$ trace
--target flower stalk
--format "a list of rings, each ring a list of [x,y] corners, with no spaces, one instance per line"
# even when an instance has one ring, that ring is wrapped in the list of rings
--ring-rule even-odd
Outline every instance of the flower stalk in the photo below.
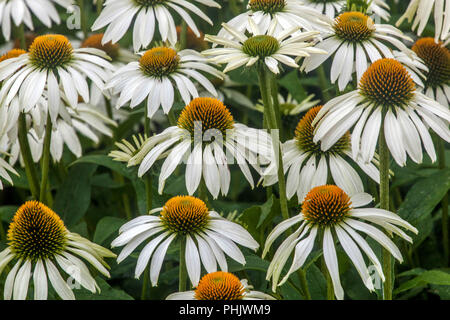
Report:
[[[380,208],[382,209],[389,210],[389,157],[389,150],[387,145],[385,136],[384,131],[384,121],[381,126],[380,133],[379,149],[380,163],[379,169],[380,173]],[[383,287],[383,300],[392,300],[393,278],[392,257],[389,251],[383,248],[382,255],[383,270],[385,275],[385,281]]]
[[[179,265],[179,292],[183,292],[186,291],[187,276],[187,272],[185,259],[186,243],[186,236],[182,236],[180,242]]]
[[[18,136],[21,154],[25,165],[25,169],[27,178],[32,196],[35,199],[39,199],[39,183],[37,175],[32,157],[28,140],[27,133],[26,118],[24,113],[21,113],[19,117],[19,129]]]
[[[260,63],[258,69],[258,74],[262,99],[264,106],[264,114],[265,126],[273,132],[273,130],[279,130],[277,114],[273,102],[278,99],[277,90],[271,90],[276,80],[273,74],[269,71],[267,69],[263,63]],[[277,171],[279,188],[280,206],[283,219],[289,219],[289,212],[286,191],[286,185],[284,173],[284,169],[280,145],[279,135],[277,133],[275,138],[272,134],[274,154],[277,154],[278,162],[278,167]],[[301,288],[307,300],[311,299],[305,273],[301,268],[298,271]],[[271,189],[267,194],[271,193]]]
[[[187,24],[184,19],[181,24],[180,41],[180,50],[186,49],[187,47]]]
[[[78,4],[80,9],[80,15],[81,13],[80,19],[81,29],[85,38],[87,38],[88,34],[87,18],[86,15],[87,11],[85,9],[84,0],[78,0]]]
[[[41,179],[40,192],[40,196],[39,201],[45,204],[48,204],[47,193],[48,176],[49,172],[50,158],[50,150],[52,130],[52,123],[49,112],[48,114],[46,126],[44,142],[43,149],[43,155],[41,161]]]
[[[273,77],[263,64],[259,64],[258,73],[260,85],[261,94],[264,105],[264,112],[266,119],[267,124],[269,129],[271,130],[272,134],[277,133],[273,130],[279,130],[276,113],[271,97],[271,85],[272,81],[271,77]],[[283,163],[279,141],[279,137],[278,136],[273,139],[273,144],[274,152],[277,156],[278,166],[278,172],[277,170],[278,177],[280,200],[281,212],[284,219],[289,219],[289,213],[286,192],[286,186],[283,167]]]

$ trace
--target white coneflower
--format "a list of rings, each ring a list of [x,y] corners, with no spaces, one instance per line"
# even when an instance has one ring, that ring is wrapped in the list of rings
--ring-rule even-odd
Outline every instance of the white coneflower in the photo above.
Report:
[[[329,30],[323,36],[324,40],[316,45],[317,48],[327,51],[327,55],[315,55],[305,58],[302,68],[307,73],[317,68],[325,61],[329,58],[334,55],[330,73],[330,79],[333,84],[338,80],[339,91],[343,91],[347,85],[352,79],[353,72],[356,71],[357,81],[367,69],[370,63],[382,58],[394,58],[392,51],[388,46],[391,45],[408,55],[413,53],[406,47],[401,40],[413,41],[409,37],[405,36],[401,31],[390,25],[386,24],[376,24],[369,16],[359,12],[346,12],[339,15],[332,24],[329,25]]]
[[[34,27],[32,19],[34,16],[49,29],[52,25],[52,22],[59,24],[61,20],[57,11],[54,5],[56,3],[66,9],[73,4],[73,0],[42,0],[38,1],[28,0],[0,0],[0,22],[3,36],[8,42],[10,38],[13,26],[11,22],[13,22],[15,26],[20,26],[23,22],[30,30],[34,30]]]
[[[48,102],[51,120],[56,121],[61,100],[60,87],[62,87],[70,107],[77,108],[79,94],[85,102],[89,102],[89,89],[86,77],[95,83],[102,90],[108,74],[104,69],[113,69],[112,65],[105,59],[110,59],[103,51],[93,48],[85,48],[73,49],[66,36],[49,34],[35,38],[29,49],[29,52],[0,62],[0,79],[3,83],[0,93],[0,100],[2,104],[9,104],[14,97],[18,96],[20,104],[25,110],[35,106],[45,89],[48,93]]]
[[[425,88],[426,74],[429,70],[424,62],[416,53],[410,54],[405,53],[400,51],[393,50],[394,59],[398,61],[403,65],[410,75],[417,86],[421,88]]]
[[[48,280],[61,300],[75,299],[72,289],[62,275],[58,267],[70,276],[74,281],[93,293],[101,291],[82,258],[88,262],[103,275],[109,278],[108,266],[103,258],[108,257],[113,258],[117,256],[112,252],[68,230],[58,215],[45,205],[37,201],[28,201],[19,208],[13,218],[7,233],[8,247],[0,253],[0,274],[11,261],[17,261],[7,275],[4,290],[4,300],[23,300],[27,298],[30,281],[34,283],[34,300],[47,300],[48,292]]]
[[[113,160],[123,162],[127,162],[139,152],[142,147],[146,142],[149,138],[145,135],[138,134],[140,135],[133,135],[132,140],[134,144],[130,142],[125,139],[122,139],[121,142],[114,142],[118,150],[114,150],[109,153],[109,156],[113,158]]]
[[[163,207],[151,210],[148,215],[138,217],[124,224],[119,230],[120,235],[111,243],[112,247],[125,246],[117,258],[119,263],[132,253],[138,246],[148,239],[153,238],[144,247],[139,255],[135,272],[136,279],[140,276],[145,269],[151,258],[150,267],[150,279],[153,286],[157,286],[159,274],[168,248],[177,237],[181,241],[186,241],[185,256],[186,268],[191,282],[194,287],[199,284],[201,273],[201,264],[208,273],[217,271],[217,263],[222,271],[227,271],[227,263],[225,255],[227,255],[241,264],[245,264],[246,260],[236,243],[254,250],[258,248],[258,244],[244,228],[223,218],[214,211],[210,211],[202,200],[189,196],[176,196],[167,201]],[[159,216],[152,215],[158,211]]]
[[[323,251],[324,260],[332,281],[334,292],[337,299],[344,299],[344,291],[340,282],[338,262],[336,251],[336,239],[340,243],[344,251],[350,259],[358,272],[364,284],[370,291],[374,291],[374,286],[362,254],[363,251],[375,267],[377,273],[383,281],[385,280],[381,264],[366,240],[357,231],[367,235],[377,242],[395,257],[398,261],[402,262],[402,255],[392,240],[374,225],[378,225],[391,234],[395,234],[412,243],[412,239],[398,227],[402,227],[417,234],[418,230],[392,212],[376,208],[359,208],[371,202],[372,198],[369,194],[357,194],[350,197],[338,187],[331,185],[324,185],[312,189],[307,196],[298,215],[282,222],[274,228],[267,238],[263,254],[265,256],[273,243],[283,232],[299,223],[300,224],[291,235],[286,238],[278,248],[267,271],[267,280],[272,279],[272,289],[275,293],[277,287],[283,284],[293,272],[302,267],[314,247],[316,239],[319,238]],[[280,281],[281,274],[288,259],[293,251],[295,252],[291,266],[284,278]]]
[[[414,45],[412,49],[424,62],[428,68],[427,72],[424,72],[426,76],[425,87],[425,94],[434,100],[435,99],[444,106],[448,106],[450,103],[450,50],[441,42],[436,43],[433,38],[420,38]]]
[[[0,176],[2,179],[0,179],[0,190],[3,190],[3,185],[2,178],[12,185],[13,183],[10,173],[20,176],[17,172],[5,159],[11,156],[9,149],[9,139],[8,135],[10,131],[14,126],[15,123],[17,123],[19,115],[19,110],[18,105],[13,105],[9,106],[4,106],[0,107]]]
[[[77,157],[81,157],[82,153],[82,147],[77,134],[81,134],[97,145],[100,141],[100,134],[112,137],[112,131],[110,126],[118,126],[115,122],[86,104],[81,103],[75,108],[60,104],[58,113],[61,115],[53,122],[51,139],[50,144],[50,153],[54,161],[59,162],[62,156],[64,144]],[[42,157],[45,128],[47,125],[47,116],[49,109],[47,100],[42,97],[34,107],[30,109],[26,115],[27,121],[27,135],[30,147],[31,154],[34,162],[38,162]],[[18,135],[18,124],[17,119],[8,127],[7,135],[8,137],[8,149],[11,156],[9,161],[12,165],[21,157]],[[19,99],[16,98],[12,100],[10,108],[15,108],[19,111]],[[67,101],[63,92],[60,92],[62,102]],[[46,91],[42,95],[47,96]]]
[[[227,25],[236,30],[243,33],[247,31],[252,32],[252,28],[249,23],[249,17],[251,17],[255,23],[260,29],[263,34],[267,32],[271,24],[272,20],[276,19],[278,23],[275,27],[274,33],[278,34],[286,30],[291,30],[295,28],[299,30],[312,31],[321,30],[327,23],[329,19],[315,10],[304,5],[302,1],[294,0],[249,0],[247,7],[248,11],[240,14],[227,22]],[[219,31],[218,36],[223,38],[232,39],[233,35],[229,34],[225,28]]]
[[[214,48],[202,52],[206,55],[212,57],[210,61],[221,64],[227,64],[224,73],[238,68],[244,65],[248,68],[261,60],[272,72],[276,74],[280,73],[279,63],[295,68],[299,67],[295,59],[301,57],[305,57],[318,53],[325,54],[326,52],[313,47],[313,44],[309,40],[314,39],[319,33],[314,31],[308,32],[300,32],[298,27],[279,33],[275,33],[276,27],[278,23],[276,19],[272,20],[267,32],[262,32],[260,28],[256,25],[252,18],[248,18],[248,22],[251,33],[250,37],[226,24],[222,24],[223,28],[234,38],[232,39],[218,36],[206,35],[205,40],[211,42],[215,45],[222,45],[224,48]]]
[[[253,287],[249,285],[247,279],[241,280],[231,273],[219,271],[206,274],[201,278],[195,290],[170,294],[165,300],[275,300],[272,296],[258,291],[252,291]]]
[[[352,135],[352,144],[353,156],[361,156],[364,161],[369,161],[373,158],[376,148],[382,122],[384,122],[384,131],[387,145],[394,159],[401,166],[405,166],[408,154],[414,162],[419,163],[423,160],[422,143],[433,162],[437,159],[432,140],[427,128],[427,125],[438,134],[443,140],[450,141],[450,132],[448,126],[450,119],[450,112],[448,108],[429,98],[417,90],[413,80],[407,70],[397,61],[393,59],[380,59],[371,65],[361,78],[358,89],[331,100],[320,110],[313,123],[315,130],[314,142],[320,141],[322,150],[325,151],[338,141],[343,132],[347,131],[356,123]]]
[[[198,92],[196,87],[191,79],[196,81],[216,97],[217,93],[211,82],[203,75],[199,71],[204,72],[222,79],[222,73],[207,63],[206,58],[193,50],[187,49],[178,52],[174,49],[167,47],[156,47],[145,52],[142,56],[139,61],[132,62],[118,69],[111,78],[106,87],[112,89],[113,94],[120,94],[115,107],[119,108],[130,101],[130,106],[132,109],[147,98],[147,115],[151,118],[161,105],[165,114],[168,114],[173,105],[176,91],[179,91],[181,97],[186,104],[193,98],[198,97]]]
[[[282,94],[278,94],[278,98],[279,108],[282,115],[289,116],[293,116],[308,111],[312,107],[316,105],[320,100],[312,100],[315,96],[313,93],[300,102],[293,98],[290,92],[285,98]],[[253,108],[261,112],[264,112],[264,108],[263,101],[259,99],[258,103]]]
[[[107,26],[102,42],[105,43],[111,41],[115,43],[119,41],[134,22],[133,33],[133,47],[135,52],[142,48],[146,48],[152,41],[157,26],[162,40],[163,41],[169,41],[170,45],[175,45],[177,41],[177,34],[175,22],[169,9],[174,11],[179,14],[182,18],[199,38],[200,32],[187,10],[193,13],[212,25],[214,25],[210,18],[192,3],[184,0],[106,0],[104,4],[104,8],[92,27],[94,31]],[[219,4],[212,0],[195,0],[196,2],[211,7],[222,8]]]
[[[285,142],[282,146],[283,155],[284,171],[288,172],[287,177],[286,189],[288,200],[296,193],[300,204],[310,190],[315,187],[326,184],[330,173],[335,184],[344,190],[348,194],[362,193],[365,189],[362,181],[355,169],[347,162],[346,158],[349,158],[356,162],[363,171],[376,182],[379,183],[379,173],[377,167],[372,162],[366,163],[359,158],[353,158],[351,144],[351,140],[349,132],[343,133],[337,142],[330,146],[322,146],[327,151],[322,151],[320,142],[316,144],[313,140],[314,136],[312,122],[323,106],[318,106],[309,110],[306,114],[299,122],[296,128],[294,138]],[[265,186],[273,184],[277,182],[276,165],[271,165],[264,174],[268,176],[264,181]]]
[[[108,79],[112,76],[113,72],[126,64],[136,60],[138,57],[130,51],[122,47],[117,43],[114,44],[111,42],[102,43],[103,33],[92,34],[80,43],[79,47],[84,48],[95,48],[104,51],[111,59],[111,63],[114,67],[114,70],[107,70],[109,74]],[[99,88],[92,82],[90,86],[90,92],[89,105],[105,115],[111,116],[115,120],[121,122],[128,118],[129,114],[126,110],[122,109],[111,108],[110,106],[115,104],[118,97],[111,94],[110,90],[102,90]]]
[[[317,10],[332,19],[341,13],[346,6],[348,0],[303,0],[306,5],[311,7]],[[390,8],[388,4],[383,0],[371,0],[367,9],[368,13],[379,17],[387,21],[390,19],[390,14],[389,12]]]
[[[245,177],[253,188],[254,182],[248,163],[259,173],[263,172],[260,165],[267,165],[273,157],[271,138],[268,133],[262,130],[254,129],[235,122],[227,107],[219,100],[212,98],[196,98],[185,107],[179,116],[177,126],[173,126],[150,138],[143,144],[140,151],[128,162],[128,166],[140,164],[138,173],[140,177],[150,169],[158,159],[166,157],[161,169],[159,180],[159,192],[162,193],[165,182],[182,161],[186,160],[186,173],[185,178],[187,191],[191,195],[196,191],[203,177],[206,186],[213,198],[217,198],[220,192],[224,195],[228,194],[231,178],[228,164],[235,159]]]
[[[434,9],[434,14],[435,42],[439,39],[444,41],[448,38],[450,30],[450,0],[411,0],[406,11],[397,22],[395,26],[399,26],[406,18],[409,23],[413,21],[412,30],[417,29],[417,34],[420,36],[424,30]]]

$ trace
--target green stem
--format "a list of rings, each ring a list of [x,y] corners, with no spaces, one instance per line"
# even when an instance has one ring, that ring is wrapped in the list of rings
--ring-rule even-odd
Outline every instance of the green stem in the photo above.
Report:
[[[96,8],[97,14],[98,16],[101,12],[103,7],[103,0],[97,0],[96,3]]]
[[[186,241],[186,237],[184,236],[183,235],[180,241],[180,251],[179,272],[179,292],[183,292],[186,291],[187,276],[187,272],[185,259]]]
[[[389,210],[389,206],[390,202],[389,197],[389,163],[390,159],[389,152],[386,142],[384,131],[384,124],[382,124],[380,131],[379,151],[380,161],[380,208],[385,210]],[[383,287],[383,300],[392,300],[393,278],[392,257],[389,251],[383,248],[383,254],[382,252],[383,262],[383,270],[386,278]]]
[[[147,178],[146,176],[144,183],[145,181],[146,196],[146,200],[147,212],[149,212],[152,208],[152,198],[153,200],[152,191],[152,173],[150,172],[148,173],[147,174]]]
[[[448,194],[447,192],[441,202],[442,212],[442,236],[444,256],[444,266],[448,266],[449,262],[449,237],[448,214],[448,207],[449,203],[448,198]],[[445,145],[444,141],[438,137],[437,142],[438,159],[438,163],[439,169],[443,170],[446,168]]]
[[[240,10],[237,3],[237,0],[230,0],[230,7],[232,12],[234,16],[238,16],[236,15],[240,14]]]
[[[278,96],[278,85],[277,80],[275,76],[269,78],[271,78],[271,93],[273,105],[275,112],[277,124],[277,128],[281,129],[280,130],[280,140],[284,142],[284,131],[282,126],[280,108]]]
[[[168,114],[169,125],[170,124],[172,126],[176,126],[177,124],[177,120],[175,116],[175,114],[173,110],[174,109],[171,109]]]
[[[210,207],[209,203],[208,194],[207,188],[203,178],[202,178],[198,188],[198,195],[201,200],[204,201],[208,208],[209,207]]]
[[[147,294],[149,283],[149,268],[148,266],[145,268],[143,282],[141,293],[141,300],[146,300],[147,298]]]
[[[124,210],[126,219],[129,220],[133,219],[132,218],[132,214],[130,204],[129,196],[126,189],[122,193],[121,191],[123,208]],[[120,183],[120,184],[124,184],[126,182],[125,181],[124,177],[120,174],[114,171],[112,172],[114,180]]]
[[[320,65],[317,70],[317,74],[318,76],[320,85],[322,89],[322,91],[324,102],[328,102],[330,99],[331,98],[329,92],[329,85],[325,72],[323,65]]]
[[[31,193],[34,199],[39,199],[39,184],[37,175],[31,153],[27,135],[27,130],[25,114],[21,113],[19,117],[19,129],[18,136],[21,154],[25,165],[25,169],[27,178],[30,188]]]
[[[321,270],[323,274],[326,279],[327,287],[326,299],[329,300],[335,300],[334,289],[331,277],[326,265],[324,257],[322,255],[321,262]]]
[[[180,41],[180,50],[186,49],[187,47],[187,23],[183,20],[181,24]]]
[[[27,51],[26,41],[24,28],[24,24],[23,23],[19,25],[16,30],[17,30],[17,37],[19,40],[20,48]]]
[[[144,182],[145,183],[146,195],[146,200],[147,212],[151,210],[152,208],[153,191],[152,186],[152,172],[148,172]],[[150,119],[147,114],[147,108],[144,123],[144,134],[148,136],[149,137],[151,136],[150,123]]]
[[[261,94],[264,105],[264,113],[266,117],[267,124],[272,133],[277,129],[279,133],[279,131],[276,114],[270,95],[272,91],[271,90],[271,86],[272,80],[270,79],[272,75],[269,72],[263,64],[259,65],[258,73],[260,85]],[[277,136],[277,139],[273,139],[273,144],[274,152],[278,158],[278,173],[277,171],[279,188],[280,198],[280,204],[282,216],[285,220],[289,218],[289,213],[287,200],[286,193],[286,186],[284,173],[283,166],[283,161],[281,151],[279,138]]]
[[[306,277],[306,272],[302,269],[300,268],[297,272],[298,276],[300,280],[300,284],[305,300],[310,300],[312,299],[310,293]]]
[[[47,187],[49,170],[50,160],[50,149],[52,130],[52,122],[49,113],[47,117],[45,135],[43,149],[43,153],[41,161],[41,173],[40,198],[40,202],[48,204],[47,199]]]
[[[81,29],[83,33],[85,39],[88,35],[88,29],[86,15],[86,11],[84,7],[84,0],[78,0],[78,5],[80,9],[80,13],[81,15],[80,17]]]

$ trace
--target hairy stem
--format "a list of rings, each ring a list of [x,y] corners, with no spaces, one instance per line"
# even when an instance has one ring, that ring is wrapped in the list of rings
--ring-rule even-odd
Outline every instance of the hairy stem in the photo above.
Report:
[[[41,160],[41,174],[40,197],[40,201],[47,204],[47,189],[48,179],[50,160],[50,150],[52,130],[52,123],[49,112],[47,118],[45,133],[44,143],[43,148],[43,154]]]
[[[271,93],[272,74],[267,70],[263,64],[261,64],[258,71],[261,94],[264,105],[264,113],[268,127],[272,133],[276,135],[279,131],[275,109],[272,102]],[[289,219],[289,213],[286,192],[286,187],[280,143],[279,139],[277,136],[273,141],[274,154],[276,155],[278,163],[278,173],[277,171],[279,188],[281,212],[284,219]]]
[[[186,49],[187,47],[187,23],[183,20],[181,24],[180,41],[180,50]]]
[[[180,241],[180,251],[179,272],[179,292],[183,292],[186,291],[187,276],[187,272],[185,258],[186,242],[186,238],[187,237],[183,236]]]
[[[26,174],[32,196],[35,200],[39,199],[39,183],[38,178],[35,166],[32,157],[28,140],[27,134],[27,130],[25,114],[21,113],[19,117],[19,129],[18,136],[21,154],[23,161],[24,161]]]
[[[384,124],[382,124],[380,131],[379,151],[380,161],[380,208],[385,210],[389,210],[389,206],[390,202],[389,197],[389,163],[390,159],[389,152],[386,142],[384,132]],[[389,251],[383,248],[383,255],[382,253],[383,261],[383,270],[386,278],[383,287],[383,300],[392,300],[393,279],[392,257]]]

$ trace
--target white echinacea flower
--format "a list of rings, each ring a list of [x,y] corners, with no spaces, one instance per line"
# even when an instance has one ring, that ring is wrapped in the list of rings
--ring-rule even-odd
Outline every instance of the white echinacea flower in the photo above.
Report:
[[[157,285],[160,271],[168,248],[177,237],[179,241],[185,241],[185,260],[187,272],[190,280],[194,287],[199,284],[201,273],[201,264],[208,273],[217,271],[217,263],[222,271],[227,271],[228,267],[225,255],[242,264],[246,263],[245,258],[236,243],[254,250],[260,246],[243,227],[221,217],[217,212],[210,210],[202,200],[189,196],[177,196],[168,200],[163,207],[151,210],[148,215],[138,217],[124,224],[119,230],[119,236],[112,242],[111,247],[125,246],[117,258],[118,264],[127,257],[141,244],[146,240],[151,239],[143,248],[139,255],[135,271],[135,277],[140,278],[150,260],[150,279],[153,286]],[[159,212],[159,216],[152,215]]]
[[[349,130],[356,123],[352,133],[352,152],[354,157],[359,156],[367,162],[373,159],[383,121],[385,139],[390,152],[398,165],[402,166],[406,165],[407,155],[416,163],[421,163],[423,158],[422,142],[433,163],[436,159],[436,152],[428,128],[429,127],[445,141],[450,142],[450,132],[448,125],[450,118],[450,112],[447,106],[442,105],[421,93],[417,88],[411,76],[401,63],[393,59],[380,59],[372,64],[363,75],[359,84],[358,89],[331,100],[322,108],[314,120],[314,142],[321,142],[321,147],[324,152],[340,139],[343,133]]]
[[[289,200],[296,193],[300,204],[307,194],[312,188],[326,184],[329,178],[330,173],[334,183],[348,194],[355,194],[364,192],[364,185],[357,171],[348,163],[347,158],[351,159],[371,178],[379,184],[379,172],[376,165],[378,164],[376,160],[366,163],[360,157],[354,158],[352,154],[351,139],[349,132],[345,132],[332,146],[322,146],[327,151],[322,151],[321,144],[313,142],[314,130],[312,123],[319,112],[323,107],[318,105],[308,111],[299,122],[296,128],[294,138],[285,142],[282,146],[282,151],[284,168],[284,172],[287,172],[286,189],[286,193]],[[274,184],[278,181],[277,172],[277,165],[271,164],[264,173],[264,178],[263,185],[266,186]]]
[[[409,37],[405,36],[400,30],[388,24],[376,24],[369,16],[359,12],[346,12],[339,15],[329,26],[329,30],[323,34],[323,40],[316,45],[316,48],[327,51],[327,55],[315,55],[305,58],[301,68],[308,73],[322,65],[329,57],[334,56],[330,72],[330,79],[332,83],[338,82],[339,91],[343,91],[347,85],[352,79],[352,75],[356,70],[356,77],[358,82],[370,63],[382,58],[394,58],[390,45],[409,55],[413,54],[411,50],[407,48],[401,40],[413,41]]]
[[[221,79],[223,78],[223,74],[208,63],[206,58],[194,50],[186,49],[178,52],[170,47],[155,47],[143,53],[139,61],[130,62],[116,71],[106,85],[106,89],[112,89],[112,94],[120,94],[116,103],[116,108],[119,108],[129,102],[130,108],[134,108],[146,99],[147,111],[147,115],[150,119],[161,105],[165,115],[170,111],[174,102],[176,92],[178,92],[185,103],[188,104],[192,98],[198,98],[198,92],[193,79],[213,95],[217,97],[217,92],[212,83],[200,72],[204,72]]]
[[[314,9],[307,6],[300,0],[249,0],[247,7],[248,11],[240,14],[227,22],[227,25],[236,30],[243,33],[247,32],[252,32],[252,28],[249,22],[250,16],[258,27],[259,27],[262,33],[267,33],[272,21],[277,19],[278,23],[275,27],[274,34],[278,34],[286,30],[290,30],[295,29],[307,31],[315,31],[320,30],[329,23],[329,19]],[[231,40],[233,36],[229,34],[227,30],[223,28],[218,33],[218,37],[223,37]]]
[[[311,7],[317,10],[332,19],[341,13],[346,6],[348,0],[302,0],[306,5]],[[369,4],[367,9],[367,13],[376,17],[379,17],[386,21],[390,20],[390,14],[389,12],[390,8],[388,4],[383,0],[370,0],[365,2]]]
[[[250,37],[226,24],[222,24],[223,27],[234,39],[229,39],[225,37],[209,35],[205,35],[205,40],[217,45],[224,46],[220,48],[216,47],[202,52],[205,55],[213,57],[209,61],[220,64],[227,64],[224,70],[225,73],[243,66],[249,67],[260,61],[264,63],[274,75],[280,73],[279,63],[295,68],[299,67],[296,60],[302,57],[307,57],[311,54],[326,54],[326,51],[315,48],[310,40],[314,39],[319,33],[315,31],[305,32],[299,32],[299,27],[295,27],[291,29],[276,33],[276,27],[278,23],[276,19],[272,20],[267,32],[262,32],[260,28],[256,25],[252,18],[248,18],[249,27],[251,31]]]
[[[410,2],[407,9],[397,22],[395,26],[400,26],[405,19],[407,19],[409,23],[413,21],[412,29],[414,32],[417,28],[417,34],[420,36],[426,27],[434,8],[434,15],[435,41],[441,40],[445,41],[449,37],[450,27],[450,0],[410,0]]]
[[[436,43],[433,38],[422,38],[417,40],[412,49],[424,62],[428,69],[424,72],[425,76],[425,94],[432,99],[437,101],[442,105],[447,107],[450,103],[450,50],[444,46],[444,44],[440,41]]]
[[[36,1],[30,0],[0,0],[0,23],[3,35],[7,42],[10,40],[11,32],[13,26],[11,22],[17,27],[21,25],[22,23],[27,26],[30,30],[34,30],[33,20],[32,22],[33,15],[48,28],[51,28],[53,22],[59,24],[61,20],[54,4],[56,3],[66,9],[72,5],[73,1],[71,0],[40,0]]]
[[[282,222],[274,228],[267,238],[264,249],[263,257],[266,255],[274,241],[284,232],[295,225],[300,224],[291,235],[286,238],[277,249],[268,269],[266,279],[272,281],[272,289],[275,293],[277,287],[286,282],[291,274],[302,267],[315,245],[317,238],[321,244],[326,267],[331,277],[336,298],[342,300],[345,294],[340,281],[338,261],[336,252],[337,240],[357,270],[364,284],[370,291],[374,291],[374,286],[362,253],[363,251],[374,266],[377,273],[383,281],[385,280],[381,264],[370,245],[359,232],[370,237],[391,253],[394,258],[400,262],[404,261],[400,251],[394,243],[378,226],[384,229],[391,235],[395,234],[409,242],[413,241],[399,226],[417,234],[418,230],[395,214],[389,211],[376,208],[358,208],[369,204],[372,200],[372,195],[362,193],[349,196],[337,186],[331,185],[317,186],[309,191],[299,214]],[[281,274],[293,250],[295,252],[291,266],[280,282]]]
[[[74,49],[69,41],[65,36],[56,34],[49,34],[36,37],[30,47],[28,52],[0,62],[0,81],[3,81],[0,93],[0,103],[8,105],[14,98],[18,96],[20,106],[26,110],[34,107],[42,96],[45,90],[48,94],[48,105],[51,121],[55,122],[57,118],[61,101],[60,87],[62,88],[70,106],[76,109],[80,95],[87,104],[89,100],[89,89],[87,79],[92,81],[102,90],[109,75],[106,70],[114,68],[107,60],[111,59],[103,51],[93,48],[82,48]]]
[[[241,280],[233,274],[231,273],[220,271],[207,274],[201,278],[195,290],[174,293],[169,295],[165,300],[275,300],[273,297],[262,292],[251,290],[253,288],[246,279]]]
[[[186,170],[185,179],[187,191],[191,195],[196,191],[203,177],[206,187],[215,200],[221,192],[224,196],[228,194],[231,177],[228,165],[236,162],[253,189],[254,183],[248,163],[260,174],[262,173],[261,165],[267,165],[273,158],[273,152],[270,135],[264,130],[254,129],[235,122],[227,107],[219,100],[205,97],[192,100],[183,110],[180,115],[176,126],[172,126],[166,129],[161,133],[150,137],[142,146],[138,153],[128,161],[128,166],[139,164],[138,176],[142,177],[155,163],[158,159],[166,158],[162,165],[159,177],[159,193],[162,193],[165,182],[171,175],[179,164],[184,160],[186,164]]]
[[[98,245],[68,230],[59,216],[45,205],[37,201],[27,201],[17,211],[9,227],[7,237],[9,246],[0,253],[0,274],[11,261],[16,260],[14,266],[9,270],[4,287],[4,300],[26,300],[31,280],[34,285],[34,300],[46,300],[48,296],[48,281],[59,297],[64,300],[71,300],[75,299],[72,289],[64,278],[58,267],[70,276],[74,281],[94,294],[101,291],[83,259],[90,263],[96,270],[106,277],[110,277],[108,265],[103,258],[113,258],[117,256],[109,250]]]
[[[199,38],[200,33],[194,21],[187,11],[190,11],[212,25],[214,24],[211,19],[190,1],[182,0],[106,0],[103,9],[101,13],[92,26],[92,30],[95,31],[107,26],[102,42],[105,43],[111,41],[114,43],[118,42],[130,28],[130,25],[135,24],[132,31],[133,39],[133,47],[135,52],[142,48],[146,48],[151,43],[153,39],[156,27],[158,27],[162,41],[169,41],[170,45],[175,45],[177,41],[177,32],[175,22],[169,9],[178,13],[181,17]],[[222,8],[219,4],[212,0],[193,0],[196,2],[211,7]]]

